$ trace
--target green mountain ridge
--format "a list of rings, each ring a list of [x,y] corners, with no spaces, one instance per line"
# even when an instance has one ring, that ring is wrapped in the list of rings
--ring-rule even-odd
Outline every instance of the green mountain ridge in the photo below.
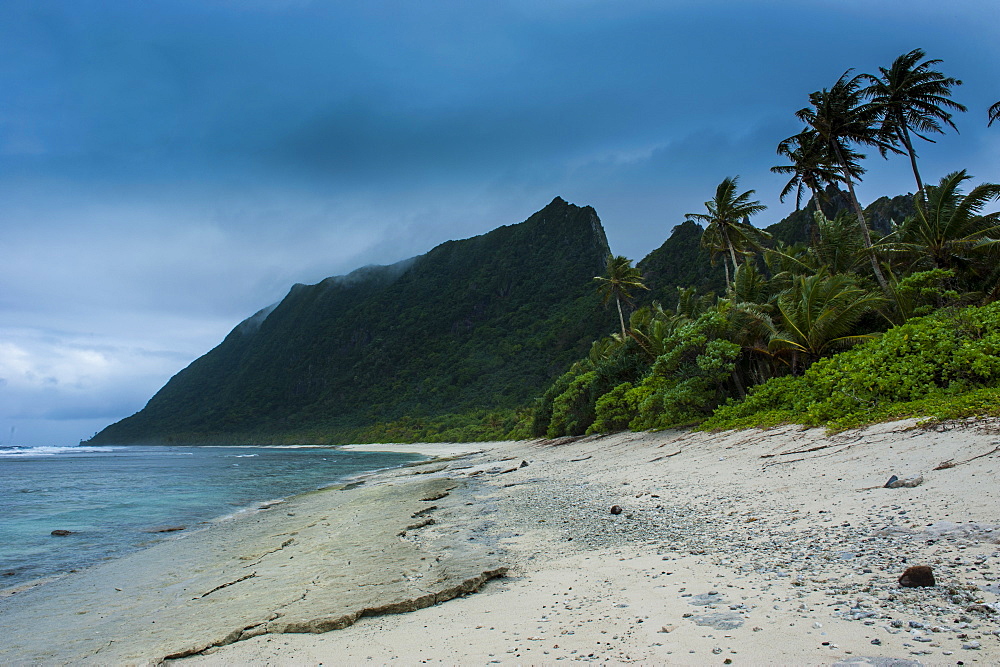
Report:
[[[386,439],[467,438],[461,428],[479,420],[470,437],[502,437],[512,429],[511,416],[529,406],[597,340],[616,329],[613,309],[601,308],[592,277],[603,274],[610,247],[594,208],[571,205],[558,197],[528,220],[469,239],[445,242],[425,254],[386,266],[369,266],[310,285],[295,284],[284,299],[244,320],[216,347],[173,377],[139,412],[100,431],[90,444],[135,444],[340,443]],[[670,308],[677,304],[677,287],[695,287],[700,294],[724,291],[723,269],[701,245],[702,227],[688,220],[674,227],[669,238],[637,264],[650,290],[636,295],[640,306],[656,300]],[[873,229],[884,233],[913,210],[912,195],[878,199],[865,210]],[[776,242],[794,243],[808,240],[813,210],[805,208],[766,228]],[[831,188],[823,204],[828,216],[848,208],[844,194]]]
[[[610,249],[594,208],[574,206],[558,198],[523,223],[501,227],[475,238],[443,243],[425,254],[390,266],[371,266],[312,285],[294,285],[283,300],[242,321],[218,346],[175,375],[139,412],[102,430],[88,442],[92,444],[166,444],[174,442],[209,444],[315,442],[336,443],[355,441],[373,426],[405,418],[431,418],[480,410],[511,410],[527,404],[614,325],[612,312],[600,307],[592,277],[602,272]]]

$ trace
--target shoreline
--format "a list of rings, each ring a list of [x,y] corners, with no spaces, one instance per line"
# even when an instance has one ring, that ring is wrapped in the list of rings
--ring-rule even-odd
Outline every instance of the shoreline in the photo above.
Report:
[[[1,657],[16,664],[156,664],[169,657],[180,657],[260,633],[320,631],[343,626],[370,612],[419,608],[473,590],[503,570],[478,545],[458,545],[441,554],[437,541],[399,535],[413,525],[412,515],[429,507],[424,498],[458,496],[460,483],[419,473],[419,464],[363,473],[340,485],[305,492],[278,503],[268,503],[253,512],[212,523],[133,553],[80,571],[0,600],[0,618],[6,631]],[[350,567],[353,560],[392,566],[392,573],[371,572],[367,578]]]
[[[177,550],[167,556],[187,559],[189,567],[160,578],[155,621],[189,607],[210,608],[164,592],[197,585],[218,612],[261,603],[248,592],[273,576],[281,615],[218,638],[199,626],[161,633],[180,650],[140,653],[137,640],[116,655],[103,648],[81,662],[153,662],[170,655],[180,664],[287,664],[376,661],[469,663],[552,662],[568,660],[686,664],[789,662],[817,664],[996,664],[1000,659],[1000,494],[995,483],[1000,464],[1000,421],[987,419],[956,422],[920,430],[910,420],[828,435],[798,427],[716,433],[674,431],[497,443],[389,445],[351,445],[351,449],[416,452],[437,458],[377,474],[344,491],[315,491],[239,522],[242,538],[234,540],[212,527],[208,548]],[[311,581],[337,576],[350,590],[382,588],[338,617],[330,608],[338,594],[332,587],[322,609],[295,611],[289,592],[316,601]],[[193,572],[242,551],[282,556],[272,571],[241,580],[224,568],[211,577]],[[896,580],[907,566],[931,565],[938,585],[930,588],[901,588]],[[63,580],[50,587],[78,634],[104,627],[82,621]],[[134,556],[133,570],[142,573],[166,562],[158,546]],[[303,526],[349,518],[339,527],[292,536],[287,521]],[[892,474],[904,478],[920,474],[923,483],[911,488],[882,488]],[[302,632],[328,629],[360,609],[347,628],[320,634]],[[94,596],[92,612],[117,593],[77,591]],[[144,601],[138,589],[126,592],[133,610]],[[111,562],[96,581],[106,586],[116,569]],[[14,662],[32,662],[31,654],[11,653]],[[292,583],[292,573],[308,574],[306,585]],[[448,589],[450,602],[426,594]],[[306,553],[327,553],[310,567]],[[295,547],[295,564],[283,557]]]
[[[145,526],[137,525],[127,528],[138,538],[129,543],[118,545],[116,550],[94,553],[87,562],[66,564],[62,569],[50,568],[27,579],[14,577],[15,583],[0,581],[0,599],[79,573],[99,564],[143,551],[168,540],[181,538],[215,525],[239,519],[301,495],[328,488],[338,488],[370,475],[391,471],[421,461],[407,461],[378,468],[363,469],[334,476],[312,486],[299,485],[297,489],[288,489],[286,495],[270,495],[266,489],[256,489],[257,500],[247,500],[245,493],[240,499],[241,504],[227,503],[228,507],[217,506],[206,511],[202,510],[195,515],[162,517],[159,522],[148,522]],[[266,446],[248,445],[243,449],[298,449],[305,448],[337,451],[340,447],[324,446]],[[133,446],[110,445],[84,449],[129,449]],[[197,446],[204,449],[234,449],[231,447]],[[76,447],[58,447],[57,449],[76,453]],[[152,449],[171,450],[178,446],[172,445]],[[15,562],[8,561],[15,573],[18,568]],[[74,533],[84,533],[72,526]],[[91,526],[88,531],[93,535],[94,531]],[[72,549],[72,543],[63,546]]]

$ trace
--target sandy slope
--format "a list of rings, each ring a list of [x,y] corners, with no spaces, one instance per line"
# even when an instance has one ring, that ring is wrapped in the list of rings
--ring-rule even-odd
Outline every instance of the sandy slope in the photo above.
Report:
[[[463,525],[477,542],[500,549],[511,575],[488,583],[479,593],[411,613],[363,619],[350,628],[324,634],[261,635],[182,661],[200,664],[336,664],[348,662],[547,663],[568,660],[693,664],[832,664],[840,661],[879,664],[1000,664],[1000,580],[1000,492],[997,485],[1000,435],[995,421],[969,421],[923,431],[904,421],[826,437],[821,431],[793,428],[713,434],[691,433],[630,434],[548,442],[491,443],[435,474],[473,480],[467,505],[420,532],[430,538]],[[932,588],[900,588],[896,578],[911,564],[931,564],[939,585]],[[924,475],[916,488],[881,488],[891,475]],[[429,446],[386,445],[379,448],[427,451]],[[438,454],[456,450],[436,445]]]

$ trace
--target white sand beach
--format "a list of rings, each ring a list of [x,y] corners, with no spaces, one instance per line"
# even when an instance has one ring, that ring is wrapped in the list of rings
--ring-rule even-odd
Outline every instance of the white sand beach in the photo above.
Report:
[[[440,459],[368,478],[358,488],[309,494],[224,526],[218,526],[0,600],[0,617],[6,630],[3,662],[155,663],[169,657],[182,665],[283,665],[364,663],[545,664],[566,661],[671,664],[1000,664],[1000,424],[995,420],[968,420],[922,430],[909,420],[831,435],[796,427],[719,433],[631,433],[575,439],[455,445],[376,445],[363,448],[422,452]],[[911,565],[931,566],[936,586],[904,589],[896,580]],[[923,478],[916,487],[883,488],[891,475]]]

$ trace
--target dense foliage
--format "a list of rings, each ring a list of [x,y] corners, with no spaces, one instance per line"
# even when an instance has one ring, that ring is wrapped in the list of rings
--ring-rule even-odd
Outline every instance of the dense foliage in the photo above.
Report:
[[[790,177],[780,197],[796,194],[796,213],[758,234],[747,219],[762,208],[737,191],[735,178],[724,179],[706,209],[675,230],[665,245],[638,264],[654,298],[633,313],[630,327],[597,342],[589,355],[553,384],[536,406],[533,433],[545,437],[696,424],[714,428],[772,424],[787,421],[838,426],[909,414],[952,416],[978,409],[1000,393],[996,302],[1000,297],[1000,213],[985,210],[1000,199],[1000,185],[985,182],[965,193],[963,187],[970,178],[963,170],[946,175],[934,187],[922,184],[911,137],[955,127],[951,112],[966,110],[948,96],[961,82],[937,72],[922,50],[915,48],[875,75],[846,73],[831,87],[809,95],[810,105],[795,113],[806,127],[778,144],[778,153],[790,161],[771,170]],[[881,198],[863,210],[853,188],[865,173],[858,148],[875,148],[884,156],[907,155],[917,184],[917,195]],[[631,369],[628,378],[608,373],[606,361],[614,357]],[[722,257],[723,280],[707,280],[714,255]],[[807,192],[808,207],[799,209]]]
[[[956,405],[952,399],[977,391],[988,390],[979,396],[996,395],[1000,387],[1000,302],[986,306],[961,309],[943,309],[893,328],[877,339],[813,364],[803,375],[777,378],[755,388],[745,400],[724,406],[702,425],[706,428],[734,428],[787,422],[845,427],[896,417],[934,415],[936,405],[940,408]]]
[[[987,211],[1000,199],[1000,184],[982,183],[966,191],[970,175],[958,170],[925,187],[911,138],[956,127],[951,113],[966,109],[949,97],[960,81],[939,73],[921,49],[913,49],[876,75],[844,73],[833,85],[808,95],[809,105],[794,113],[804,126],[776,146],[783,163],[771,169],[790,178],[779,197],[796,196],[796,212],[762,231],[749,220],[765,208],[731,176],[724,179],[701,211],[675,227],[663,245],[636,264],[611,252],[595,212],[557,199],[527,221],[471,239],[443,244],[425,255],[391,267],[371,267],[312,286],[297,285],[281,303],[243,322],[215,349],[175,376],[139,413],[100,432],[92,442],[337,442],[471,440],[565,436],[699,424],[714,428],[772,424],[786,421],[843,426],[910,414],[946,417],[984,412],[999,396],[1000,213]],[[877,200],[863,209],[853,187],[865,176],[863,148],[908,158],[918,193]]]

